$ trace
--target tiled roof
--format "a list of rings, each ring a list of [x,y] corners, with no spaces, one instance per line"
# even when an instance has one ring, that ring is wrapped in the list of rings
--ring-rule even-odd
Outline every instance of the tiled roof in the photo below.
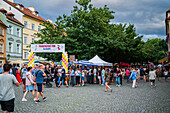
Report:
[[[6,14],[9,15],[15,16],[16,15],[11,12],[10,12]]]
[[[168,9],[167,12],[170,12],[170,9]]]
[[[0,24],[1,24],[6,27],[8,27],[3,23],[0,19]]]
[[[39,16],[34,15],[30,9],[23,7],[23,9],[22,10],[15,6],[19,5],[23,5],[22,6],[24,5],[20,4],[13,3],[7,0],[3,0],[14,7],[26,15],[31,17],[35,19],[37,19],[41,21],[45,21],[45,19]]]
[[[23,26],[23,24],[17,20],[17,19],[13,17],[13,18],[8,15],[6,17],[11,20]]]

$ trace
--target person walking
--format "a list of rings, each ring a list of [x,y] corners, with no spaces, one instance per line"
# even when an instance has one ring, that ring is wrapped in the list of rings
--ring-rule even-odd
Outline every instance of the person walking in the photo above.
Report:
[[[132,88],[136,88],[137,87],[136,82],[137,75],[136,71],[138,70],[133,70],[133,71],[130,76],[129,79],[133,78],[132,79],[133,83],[132,84]]]
[[[40,94],[43,99],[43,101],[47,101],[45,100],[48,98],[44,97],[42,90],[43,81],[43,77],[46,77],[47,76],[44,71],[43,72],[44,67],[45,66],[41,65],[40,64],[39,69],[36,74],[35,77],[37,85],[38,90],[36,99],[35,103],[39,103],[40,101],[39,100],[39,96]]]
[[[12,73],[15,77],[16,75],[16,70],[17,72],[16,64],[13,64],[12,71]]]
[[[149,79],[151,83],[151,89],[152,87],[153,85],[155,88],[156,84],[155,85],[156,73],[155,72],[152,68],[151,71],[149,73]]]
[[[62,83],[62,79],[66,84],[67,89],[68,87],[68,86],[67,82],[65,78],[66,74],[65,69],[64,70],[63,66],[61,66],[62,72],[61,71],[62,75],[62,78],[61,76],[60,82],[58,87],[60,88],[60,87]]]
[[[16,85],[18,87],[19,87],[19,83],[14,75],[9,74],[11,66],[10,64],[4,64],[3,69],[4,70],[2,74],[0,74],[0,98],[1,108],[3,112],[4,113],[8,113],[6,112],[13,113],[14,111],[14,107],[15,95],[15,91],[13,86]]]
[[[34,84],[36,84],[33,79],[34,79],[32,73],[31,74],[32,70],[32,67],[28,67],[27,69],[26,78],[26,92],[25,92],[23,97],[22,100],[23,101],[27,101],[26,97],[28,93],[28,92],[32,92],[33,98],[34,96],[34,102],[36,100],[35,95]]]
[[[109,69],[106,69],[105,76],[104,75],[105,83],[105,92],[107,92],[107,88],[109,88],[109,89],[112,93],[112,90],[108,84],[109,82],[110,77],[108,76],[110,76],[109,71]]]
[[[22,84],[23,89],[23,93],[25,93],[26,89],[26,78],[27,68],[26,70],[27,66],[28,65],[24,65],[24,68],[22,69],[22,73],[21,71],[23,86]]]
[[[97,75],[97,69],[95,67],[93,71],[95,72],[93,72],[94,74],[94,79],[93,77],[94,81],[95,85],[97,82],[97,77],[96,79]]]

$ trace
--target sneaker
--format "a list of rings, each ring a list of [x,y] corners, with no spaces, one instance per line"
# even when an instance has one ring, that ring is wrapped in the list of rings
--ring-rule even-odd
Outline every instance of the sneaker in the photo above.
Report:
[[[46,101],[48,99],[45,97],[44,96],[43,101]]]
[[[22,101],[27,101],[27,99],[23,98]]]
[[[35,103],[40,103],[40,101],[39,100],[35,100]]]
[[[118,87],[118,84],[115,86]]]
[[[34,98],[34,101],[36,101],[36,98]]]

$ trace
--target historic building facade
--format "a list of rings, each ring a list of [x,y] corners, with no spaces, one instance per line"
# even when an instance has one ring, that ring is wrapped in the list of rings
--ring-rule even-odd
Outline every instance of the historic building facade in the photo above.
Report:
[[[23,24],[14,17],[16,16],[12,13],[10,12],[9,14],[6,10],[6,13],[2,11],[4,9],[0,9],[1,13],[0,14],[0,18],[5,25],[7,25],[6,36],[6,59],[9,61],[21,60],[22,58],[22,38]]]

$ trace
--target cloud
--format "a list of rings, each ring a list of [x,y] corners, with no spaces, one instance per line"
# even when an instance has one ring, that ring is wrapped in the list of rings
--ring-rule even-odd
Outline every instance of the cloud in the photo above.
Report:
[[[166,35],[157,35],[155,34],[151,35],[143,34],[143,41],[147,41],[149,39],[160,38],[165,40],[166,39]]]
[[[115,19],[112,20],[113,23],[130,23],[135,25],[138,34],[148,34],[146,35],[152,34],[161,35],[165,35],[165,15],[166,11],[170,8],[170,4],[169,0],[90,0],[92,1],[91,3],[96,7],[102,7],[107,4],[110,9],[111,10],[115,11]],[[59,15],[67,14],[67,15],[71,14],[72,7],[75,5],[75,0],[15,0],[15,2],[21,3],[26,7],[34,5],[36,10],[38,10],[38,11],[43,18],[47,19],[49,18],[53,20],[53,23]]]

